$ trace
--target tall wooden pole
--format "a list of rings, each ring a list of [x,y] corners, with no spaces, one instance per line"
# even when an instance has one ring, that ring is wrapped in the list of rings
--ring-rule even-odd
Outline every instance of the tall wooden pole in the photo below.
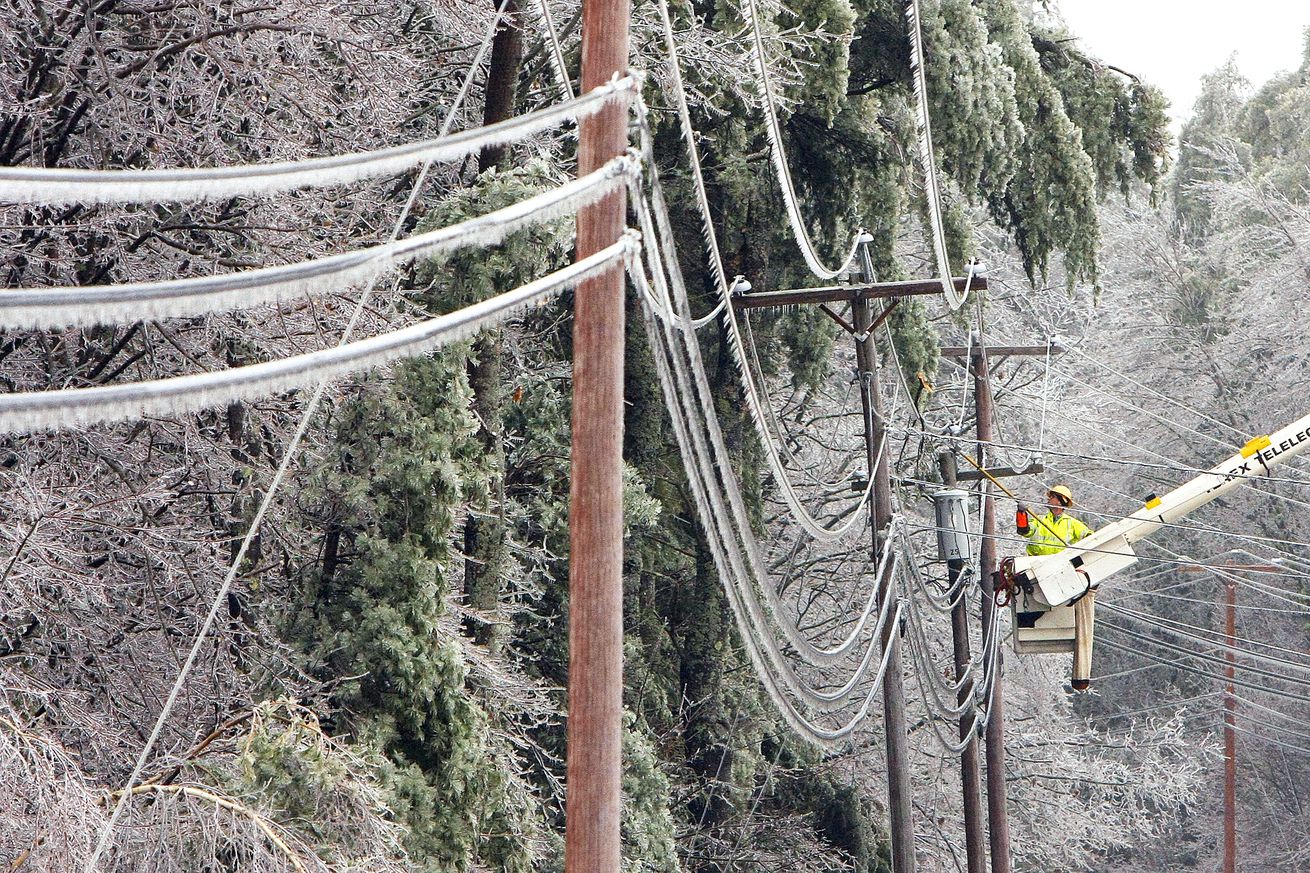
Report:
[[[961,752],[961,780],[967,866],[968,873],[986,873],[987,868],[984,829],[982,813],[979,752],[973,706],[960,715],[959,738],[968,742]],[[962,681],[971,661],[967,607],[964,597],[959,596],[952,610],[951,616],[954,657],[957,681],[963,683],[958,693],[957,702],[962,706],[974,697],[974,683]],[[954,455],[946,451],[938,457],[944,485],[954,488],[957,483],[957,469]],[[948,564],[950,590],[955,593],[963,567],[963,560],[952,559]]]
[[[1236,702],[1235,691],[1235,629],[1236,585],[1234,580],[1225,578],[1226,598],[1226,676],[1224,745],[1225,753],[1224,830],[1224,873],[1236,873],[1236,752],[1235,719]]]
[[[622,695],[622,482],[624,275],[618,266],[581,284],[575,295],[572,432],[572,469],[570,495],[570,581],[565,873],[612,873],[620,869]],[[587,91],[628,70],[629,6],[627,0],[583,0],[582,89]],[[579,174],[590,173],[627,148],[627,110],[615,104],[580,123],[578,158]],[[578,214],[576,255],[580,260],[618,241],[625,228],[626,197],[621,189]]]
[[[985,734],[985,751],[990,853],[993,873],[1011,873],[1010,838],[1008,823],[1003,714],[1003,691],[1000,672],[1002,653],[998,647],[996,666],[997,674],[992,686],[988,707],[990,715]],[[985,468],[989,462],[988,447],[992,440],[992,399],[987,351],[978,336],[972,342],[976,350],[972,357],[975,383],[976,421],[979,465]],[[995,606],[992,594],[992,577],[997,568],[995,503],[984,484],[983,497],[984,504],[982,537],[980,547],[980,568],[983,584],[981,611],[983,629],[990,627]]]
[[[899,624],[890,620],[885,623],[881,638],[882,650],[889,660],[883,683],[890,834],[893,873],[913,873],[915,866],[915,842],[912,817],[912,786],[909,773],[908,733],[906,720]],[[885,431],[879,387],[875,344],[870,331],[873,320],[869,299],[857,298],[853,305],[853,325],[855,329],[858,374],[864,416],[867,462],[872,479],[873,551],[875,562],[881,559],[883,550],[887,548],[886,535],[892,512],[889,453],[884,438]],[[895,597],[894,581],[889,560],[886,573],[878,580],[880,605]],[[866,282],[873,282],[871,257],[864,245],[861,249],[861,260]]]

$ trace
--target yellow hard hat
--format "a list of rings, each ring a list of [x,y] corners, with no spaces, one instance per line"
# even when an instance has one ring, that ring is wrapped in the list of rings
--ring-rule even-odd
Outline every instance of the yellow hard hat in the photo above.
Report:
[[[1072,506],[1073,502],[1073,494],[1071,490],[1067,485],[1061,484],[1057,484],[1052,486],[1048,489],[1048,493],[1052,493],[1061,497],[1066,506]]]

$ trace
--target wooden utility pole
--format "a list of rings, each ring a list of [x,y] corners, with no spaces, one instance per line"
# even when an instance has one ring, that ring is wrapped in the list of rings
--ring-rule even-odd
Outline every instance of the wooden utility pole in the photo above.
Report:
[[[1179,566],[1177,572],[1208,572],[1222,581],[1225,587],[1225,645],[1224,750],[1225,764],[1223,873],[1236,873],[1237,861],[1236,821],[1237,817],[1236,794],[1237,769],[1236,762],[1236,733],[1235,729],[1237,700],[1235,690],[1236,646],[1236,579],[1230,574],[1234,571],[1276,573],[1282,571],[1282,567],[1271,564],[1230,563],[1214,565]]]
[[[572,467],[570,489],[570,578],[565,873],[613,873],[621,868],[620,840],[622,713],[622,478],[624,295],[624,271],[619,265],[580,284],[575,294],[573,354]],[[588,91],[627,71],[629,48],[629,0],[584,0],[582,14],[582,90]],[[618,102],[583,120],[579,129],[578,174],[592,173],[627,148],[627,107]],[[616,242],[626,229],[626,196],[621,188],[578,213],[576,255],[580,260]]]
[[[1224,747],[1225,751],[1224,832],[1224,873],[1236,873],[1236,752],[1235,719],[1236,702],[1235,689],[1235,637],[1236,581],[1227,577],[1224,581],[1226,592],[1226,674]]]
[[[886,754],[888,774],[888,800],[893,873],[913,873],[915,866],[915,841],[912,816],[912,787],[909,770],[908,731],[906,719],[899,622],[888,621],[884,624],[880,645],[888,663],[882,687],[884,706]],[[869,298],[862,296],[853,302],[852,314],[869,474],[872,478],[873,535],[873,557],[876,565],[889,545],[886,539],[892,512],[890,477],[890,458],[886,443],[873,330],[874,319]],[[886,571],[878,581],[880,607],[891,609],[888,601],[896,597],[891,561],[886,561]],[[859,248],[865,283],[873,284],[873,267],[866,243]]]
[[[967,743],[961,752],[962,803],[964,816],[966,856],[968,873],[986,873],[987,867],[981,797],[981,781],[978,744],[975,718],[976,708],[971,705],[959,716],[959,738]],[[957,703],[962,706],[973,701],[975,683],[963,681],[972,659],[969,638],[967,605],[962,595],[957,597],[951,613],[952,633],[956,679],[962,684],[958,692]],[[938,459],[944,485],[953,489],[957,483],[957,468],[954,453],[944,451]],[[948,564],[950,591],[956,595],[964,563],[963,559],[953,559]]]
[[[1057,344],[1016,346],[984,346],[976,333],[968,346],[943,346],[939,351],[942,356],[960,360],[973,373],[977,438],[977,464],[988,473],[974,472],[956,473],[953,457],[943,457],[943,479],[952,485],[956,479],[978,479],[1025,475],[1043,472],[1045,466],[1034,462],[1024,469],[1000,468],[988,469],[990,445],[992,441],[992,416],[993,400],[990,383],[990,358],[1033,357],[1062,354],[1064,349]],[[998,646],[995,667],[996,673],[989,696],[985,751],[990,854],[993,873],[1012,873],[1005,770],[1003,685],[1001,680],[1003,652]],[[995,501],[983,482],[983,525],[979,558],[982,591],[981,624],[984,629],[992,626],[995,607],[992,581],[997,565]],[[967,624],[963,625],[963,639],[955,627],[959,621],[953,611],[952,622],[956,648],[957,677],[960,673],[961,656],[969,658]],[[966,817],[969,800],[966,793]]]
[[[878,379],[874,331],[890,313],[902,296],[941,294],[940,281],[874,282],[872,264],[867,249],[861,248],[861,264],[865,282],[843,285],[738,294],[731,301],[737,310],[775,306],[817,305],[855,339],[868,468],[873,477],[872,510],[873,554],[876,562],[886,546],[885,532],[892,513],[889,453],[883,439],[884,428]],[[899,626],[889,620],[883,629],[880,644],[889,661],[883,682],[891,846],[894,873],[912,873],[915,864],[911,782],[909,772],[908,741]],[[880,603],[895,595],[889,562],[887,574],[877,580]],[[961,291],[969,284],[976,290],[987,290],[986,278],[953,278],[954,286]],[[851,324],[827,305],[848,302],[851,307]],[[890,299],[875,319],[871,300]]]
[[[989,718],[985,733],[985,749],[990,851],[993,873],[1011,873],[1010,838],[1008,823],[1004,736],[1003,688],[1001,667],[1003,652],[998,645],[996,656],[996,677],[992,684],[988,706]],[[978,464],[985,469],[989,461],[988,448],[992,440],[992,399],[987,349],[975,336],[971,361],[975,382],[976,421]],[[980,570],[982,577],[981,621],[983,628],[992,627],[994,606],[992,578],[997,568],[995,503],[985,482],[982,491],[983,509],[983,527],[980,548]]]

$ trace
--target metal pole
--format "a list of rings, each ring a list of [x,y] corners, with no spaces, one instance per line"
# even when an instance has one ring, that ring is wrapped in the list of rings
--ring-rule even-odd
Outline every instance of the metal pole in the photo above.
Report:
[[[612,873],[620,869],[622,701],[622,485],[624,277],[620,266],[581,284],[575,295],[573,356],[572,467],[570,493],[570,580],[565,873]],[[582,32],[582,90],[593,89],[628,69],[629,6],[627,0],[584,0]],[[588,174],[625,150],[627,143],[627,109],[615,104],[582,121],[579,132],[578,173]],[[576,254],[579,260],[617,241],[625,229],[626,199],[622,189],[578,212]]]
[[[912,817],[912,788],[909,772],[908,731],[906,719],[899,623],[887,621],[881,639],[882,651],[888,655],[888,665],[883,684],[888,782],[888,800],[893,873],[913,873],[915,866],[915,841]],[[892,510],[888,452],[885,444],[875,345],[869,330],[873,320],[869,301],[858,297],[853,305],[858,374],[864,419],[868,468],[873,479],[873,553],[876,562],[886,546],[885,537]],[[887,572],[878,582],[880,604],[895,596],[890,560]],[[872,264],[866,245],[861,247],[861,259],[866,281],[872,282]]]
[[[960,754],[961,779],[967,865],[968,873],[986,873],[987,868],[984,830],[981,805],[981,780],[978,743],[972,709],[960,715],[959,732],[960,739],[969,741]],[[966,599],[960,596],[951,612],[953,648],[957,681],[962,681],[971,659]],[[956,459],[952,453],[944,452],[938,457],[944,485],[953,488],[957,483]],[[950,590],[955,593],[964,564],[963,559],[953,559],[948,562]],[[975,686],[970,680],[960,688],[957,700],[960,705],[972,700]]]
[[[985,751],[990,853],[993,873],[1011,873],[1010,838],[1008,823],[1005,763],[1003,701],[1003,684],[1001,680],[1002,651],[998,649],[996,665],[997,675],[992,687],[989,703],[990,718],[985,733]],[[976,350],[973,357],[979,465],[986,469],[988,461],[987,448],[993,438],[991,425],[992,401],[986,348],[982,346],[981,337],[975,336],[972,343]],[[983,628],[990,627],[995,606],[992,594],[992,575],[997,570],[995,504],[984,481],[983,486],[984,513],[980,553],[980,569],[983,585],[981,612]]]
[[[1235,625],[1236,585],[1234,580],[1225,578],[1226,598],[1226,676],[1224,745],[1225,751],[1224,832],[1224,873],[1236,873],[1236,754],[1235,719],[1236,702],[1234,685],[1235,673]]]

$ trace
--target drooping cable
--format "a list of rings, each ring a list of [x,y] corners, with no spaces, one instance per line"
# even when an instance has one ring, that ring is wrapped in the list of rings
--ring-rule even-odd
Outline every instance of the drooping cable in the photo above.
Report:
[[[768,463],[780,492],[799,524],[815,539],[825,542],[834,542],[846,539],[860,531],[859,523],[868,509],[876,474],[873,470],[855,510],[844,523],[826,526],[812,514],[801,499],[781,459],[775,436],[771,433],[758,390],[750,375],[747,352],[739,323],[731,301],[731,289],[723,284],[719,289],[724,308],[725,326],[734,363],[742,383],[744,396]],[[653,168],[651,135],[642,112],[639,118],[645,151],[651,168],[653,212],[667,257],[673,245],[673,235],[669,225],[667,208]],[[703,185],[697,181],[698,196],[704,212],[706,238],[713,239],[713,230],[708,218],[708,202],[704,195]],[[670,269],[670,278],[681,284],[680,272]],[[881,464],[886,453],[879,449],[877,456]],[[684,140],[691,144],[693,138],[684,131]],[[723,276],[721,264],[715,275]],[[693,174],[699,180],[699,173],[694,169]]]
[[[1128,644],[1117,641],[1113,636],[1113,632],[1118,629],[1107,625],[1106,630],[1111,630],[1111,635],[1098,636],[1095,643],[1149,660],[1165,663],[1176,669],[1219,682],[1230,682],[1227,677],[1191,664],[1169,661],[1166,657],[1142,647],[1141,642],[1152,645],[1169,652],[1173,655],[1181,655],[1193,660],[1207,660],[1198,653],[1160,641],[1144,637]],[[1305,694],[1300,691],[1287,691],[1257,684],[1238,677],[1231,680],[1234,686],[1297,701],[1304,702]]]
[[[917,142],[920,162],[924,176],[924,185],[935,260],[944,298],[952,312],[957,310],[968,300],[968,286],[962,294],[955,289],[946,245],[939,180],[932,138],[931,121],[927,91],[924,50],[919,0],[909,0],[905,6],[911,49],[911,64],[916,102]]]
[[[876,598],[871,586],[860,620],[844,640],[832,647],[819,648],[787,617],[785,607],[767,580],[768,576],[736,478],[731,473],[731,457],[717,419],[706,372],[694,333],[684,330],[671,332],[667,342],[674,348],[673,369],[681,382],[671,388],[674,398],[692,405],[705,427],[691,429],[692,447],[689,457],[700,460],[708,481],[714,481],[717,470],[722,483],[722,497],[718,489],[708,489],[711,501],[703,512],[713,522],[724,518],[725,542],[735,535],[742,543],[743,557],[724,578],[741,580],[754,617],[764,614],[753,594],[755,579],[760,582],[770,609],[788,641],[804,660],[821,665],[837,664],[852,651],[869,620]],[[658,175],[652,164],[649,175],[655,209],[650,208],[639,191],[634,191],[634,203],[643,232],[648,240],[646,250],[657,293],[649,296],[672,301],[666,305],[687,314],[687,297],[672,245],[672,236],[660,195]],[[879,616],[880,623],[886,619],[885,605]]]
[[[296,161],[209,168],[145,170],[91,170],[68,168],[0,167],[0,201],[56,204],[145,203],[208,200],[247,195],[265,195],[303,187],[326,187],[401,172],[422,164],[454,161],[488,147],[503,145],[558,126],[563,122],[588,117],[636,91],[636,79],[628,77],[609,82],[582,96],[494,124],[418,142],[367,152]]]
[[[871,684],[855,711],[838,728],[826,728],[809,718],[792,700],[777,670],[781,653],[773,650],[767,626],[762,627],[735,580],[741,575],[741,567],[734,567],[731,547],[719,522],[722,509],[709,509],[715,488],[707,475],[706,463],[692,456],[699,449],[704,450],[703,437],[699,442],[688,431],[691,425],[684,402],[690,401],[688,386],[677,387],[668,359],[669,349],[659,336],[658,321],[647,311],[647,330],[654,348],[661,352],[655,356],[657,369],[688,474],[706,525],[708,541],[750,660],[776,708],[797,734],[818,745],[829,747],[848,737],[868,715],[890,661],[890,650],[883,653]],[[889,601],[883,609],[862,663],[867,671],[874,640],[885,621],[899,622],[901,608],[888,609]]]
[[[524,286],[451,313],[387,333],[327,349],[236,368],[149,381],[60,390],[0,395],[0,433],[15,433],[54,428],[67,428],[147,417],[184,415],[202,408],[262,397],[367,369],[401,358],[426,352],[470,336],[484,328],[502,322],[526,308],[540,304],[590,276],[596,275],[628,257],[636,240],[628,240]]]
[[[1106,611],[1126,617],[1140,624],[1148,625],[1178,638],[1211,646],[1217,646],[1226,652],[1230,649],[1224,633],[1129,609],[1113,602],[1106,601],[1100,604]],[[1303,657],[1305,653],[1250,639],[1234,637],[1231,651],[1235,655],[1274,667],[1300,671],[1310,674],[1310,664],[1297,662],[1286,658],[1255,651],[1250,647],[1262,648]]]
[[[859,248],[858,234],[845,258],[835,267],[826,266],[818,254],[803,217],[784,148],[780,123],[778,118],[773,84],[769,72],[757,0],[748,0],[739,7],[753,38],[753,55],[759,77],[758,84],[764,111],[766,135],[772,160],[792,231],[803,258],[812,273],[822,279],[831,279],[847,271],[855,261]]]
[[[214,597],[165,701],[103,828],[83,873],[97,873],[100,859],[111,841],[115,826],[132,795],[132,788],[136,785],[184,686],[241,566],[267,512],[275,498],[328,384],[327,379],[319,382],[306,407],[232,561]],[[447,134],[467,95],[484,56],[490,47],[509,0],[502,0],[442,125],[441,134]],[[432,164],[425,161],[392,230],[392,240],[398,236],[408,215],[417,199]],[[372,290],[372,284],[361,293],[340,340],[341,346],[347,343],[364,310]]]
[[[303,295],[319,296],[338,292],[369,281],[398,266],[465,247],[497,245],[516,230],[569,215],[621,188],[638,169],[630,159],[621,156],[590,174],[501,209],[448,226],[374,246],[312,260],[221,275],[128,284],[50,288],[38,287],[0,289],[0,329],[36,329],[118,323],[157,318],[185,317],[279,302]]]
[[[658,237],[647,246],[658,293],[642,295],[643,299],[673,300],[665,307],[680,313],[683,330],[676,330],[677,321],[667,322],[651,317],[650,324],[658,328],[651,345],[672,353],[672,364],[657,366],[665,396],[679,433],[679,444],[689,471],[694,471],[705,487],[698,489],[697,504],[708,531],[718,567],[753,664],[779,710],[798,733],[817,744],[829,745],[849,735],[867,714],[890,661],[890,650],[883,653],[873,683],[853,716],[837,729],[823,728],[804,715],[788,697],[795,692],[810,706],[824,712],[832,695],[816,696],[811,688],[796,687],[795,676],[768,630],[770,616],[762,609],[754,592],[757,580],[761,582],[773,616],[806,661],[821,653],[828,658],[851,650],[868,623],[874,591],[855,627],[841,645],[823,651],[799,634],[766,578],[757,571],[762,565],[718,423],[695,334],[685,327],[691,320],[657,173],[652,165],[649,180],[654,206],[649,206],[639,194],[633,194],[640,222],[648,237]],[[859,668],[840,690],[847,697],[872,666],[871,656],[885,622],[899,620],[900,608],[890,599],[883,602]],[[738,537],[747,543],[739,556],[731,541]],[[684,417],[703,424],[690,428],[677,422]],[[662,259],[655,258],[656,242],[664,249]],[[649,131],[643,127],[644,145],[649,146]],[[715,494],[721,486],[727,497]],[[658,231],[645,230],[658,223]],[[726,520],[731,506],[733,521]],[[748,560],[756,569],[746,570]],[[715,450],[712,458],[706,444]]]

